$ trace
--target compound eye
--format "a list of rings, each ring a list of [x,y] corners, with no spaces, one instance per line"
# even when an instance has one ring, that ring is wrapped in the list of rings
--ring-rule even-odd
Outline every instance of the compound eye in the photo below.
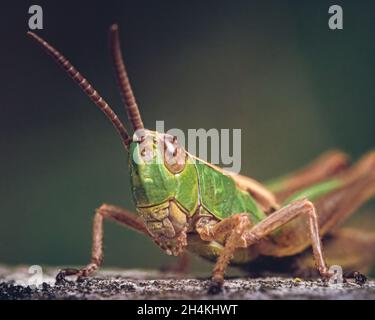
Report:
[[[177,139],[176,137],[169,136],[165,136],[164,139],[164,163],[167,168],[171,173],[176,174],[182,171],[184,168],[186,164],[186,154],[184,149],[178,144]]]

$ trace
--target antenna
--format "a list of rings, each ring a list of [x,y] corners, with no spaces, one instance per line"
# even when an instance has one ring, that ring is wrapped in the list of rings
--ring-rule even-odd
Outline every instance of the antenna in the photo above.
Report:
[[[115,24],[110,27],[109,35],[110,49],[112,57],[117,79],[119,85],[122,98],[126,110],[130,121],[134,130],[135,131],[139,129],[144,129],[144,127],[139,110],[135,97],[133,93],[123,60],[120,44],[118,26],[119,25]]]
[[[109,119],[112,123],[115,128],[120,135],[125,146],[128,150],[131,140],[131,139],[126,129],[116,114],[111,108],[108,104],[92,86],[66,58],[62,54],[43,39],[34,33],[30,31],[26,33],[37,42],[49,55],[53,57],[57,64],[68,73],[71,78],[78,84],[85,93],[99,108]]]

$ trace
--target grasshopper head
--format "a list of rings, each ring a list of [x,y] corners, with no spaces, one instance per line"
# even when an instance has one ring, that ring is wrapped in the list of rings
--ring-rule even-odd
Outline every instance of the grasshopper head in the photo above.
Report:
[[[188,215],[188,211],[182,204],[179,198],[178,193],[179,185],[186,180],[186,176],[191,173],[192,164],[187,153],[178,143],[176,138],[169,135],[151,131],[144,130],[141,135],[135,134],[130,146],[129,163],[133,198],[135,202],[138,212],[143,219],[147,229],[157,244],[169,254],[179,255],[186,244],[186,235]],[[194,191],[194,185],[189,186],[187,183],[186,187]]]

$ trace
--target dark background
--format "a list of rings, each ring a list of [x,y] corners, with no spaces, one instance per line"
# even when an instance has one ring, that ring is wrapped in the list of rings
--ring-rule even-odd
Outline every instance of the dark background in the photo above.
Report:
[[[262,180],[284,173],[305,163],[330,148],[342,148],[355,158],[374,147],[375,128],[374,124],[375,26],[375,1],[122,1],[4,1],[1,8],[0,89],[0,263],[19,264],[79,265],[89,261],[93,210],[105,201],[132,209],[126,154],[112,126],[88,99],[37,45],[26,37],[29,5],[38,4],[44,8],[44,30],[38,32],[66,55],[120,114],[124,115],[108,57],[107,29],[114,22],[119,22],[125,58],[146,127],[154,129],[156,120],[165,120],[167,128],[242,128],[242,173]],[[155,267],[173,260],[167,257],[146,238],[108,222],[105,228],[105,265],[122,267]],[[328,27],[328,7],[338,3],[344,8],[344,31],[331,31]],[[353,223],[369,228],[375,211],[375,204],[372,200]]]

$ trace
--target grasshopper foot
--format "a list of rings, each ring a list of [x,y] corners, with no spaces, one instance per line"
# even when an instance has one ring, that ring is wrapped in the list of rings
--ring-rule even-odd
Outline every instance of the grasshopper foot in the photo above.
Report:
[[[222,292],[223,283],[218,281],[212,280],[209,287],[208,292],[209,295],[214,295],[218,294]]]
[[[83,278],[87,277],[96,271],[98,267],[98,264],[94,263],[89,263],[85,268],[81,269],[68,268],[60,270],[56,277],[56,283],[60,283],[65,281],[67,276],[77,276],[77,282],[82,282]]]
[[[65,281],[67,280],[65,279],[67,276],[71,276],[80,274],[81,271],[78,269],[71,268],[68,268],[60,270],[56,277],[56,283],[61,283]]]
[[[345,274],[344,276],[345,282],[348,279],[354,279],[355,283],[359,285],[362,285],[366,283],[367,279],[367,277],[363,274],[357,271],[356,271]]]

